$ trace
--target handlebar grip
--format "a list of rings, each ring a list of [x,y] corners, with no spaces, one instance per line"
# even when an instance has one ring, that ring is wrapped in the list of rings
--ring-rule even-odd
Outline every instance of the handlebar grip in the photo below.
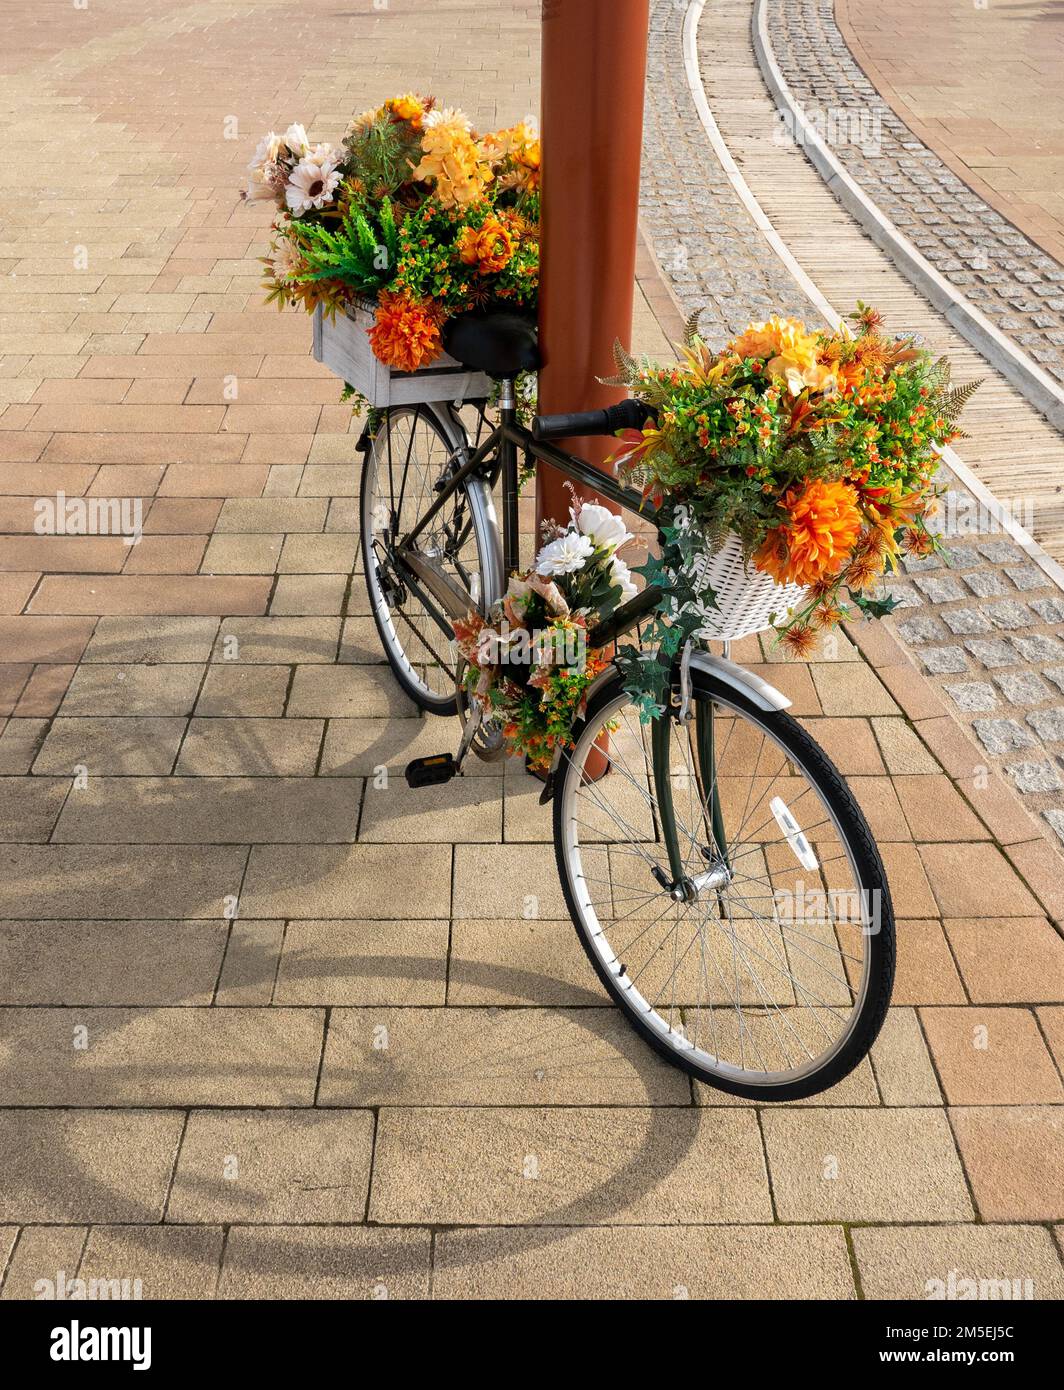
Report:
[[[629,399],[603,409],[552,415],[536,416],[532,423],[533,438],[541,441],[556,438],[614,434],[620,429],[639,429],[650,419],[655,417],[656,412],[644,402],[634,399]]]

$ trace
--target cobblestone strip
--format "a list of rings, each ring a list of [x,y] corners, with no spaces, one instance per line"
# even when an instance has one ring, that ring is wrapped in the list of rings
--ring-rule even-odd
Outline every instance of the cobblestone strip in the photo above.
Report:
[[[1064,383],[1064,267],[974,192],[912,132],[876,90],[853,57],[835,21],[833,0],[764,0],[772,49],[788,84],[823,139],[857,183],[941,274],[1048,373]],[[789,138],[781,123],[780,139]]]
[[[942,690],[950,708],[979,740],[972,754],[1003,770],[1028,806],[1064,841],[1064,649],[1058,634],[1064,617],[1064,596],[1010,536],[988,533],[985,511],[961,482],[945,471],[950,526],[972,532],[951,545],[949,557],[915,562],[885,588],[900,601],[894,631],[932,683]],[[742,203],[710,148],[694,110],[683,62],[683,12],[666,0],[653,4],[644,156],[643,217],[660,264],[685,312],[701,307],[704,331],[714,341],[770,310],[794,312],[816,322],[822,315],[788,274]],[[736,4],[709,4],[702,17],[699,43],[708,98],[732,86],[741,62],[744,75],[758,74],[745,18],[752,5],[741,0]],[[798,147],[781,144],[777,153],[792,149],[795,162],[807,168]],[[776,120],[769,94],[763,93],[767,121]],[[867,247],[866,234],[851,222],[853,237]],[[742,168],[749,168],[740,149],[731,150]],[[824,198],[833,201],[809,170]]]

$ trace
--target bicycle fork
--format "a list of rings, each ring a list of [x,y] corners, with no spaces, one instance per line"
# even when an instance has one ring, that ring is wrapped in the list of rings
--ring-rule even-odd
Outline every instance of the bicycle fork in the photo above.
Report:
[[[714,716],[711,702],[692,702],[689,665],[691,642],[685,648],[679,671],[679,694],[662,715],[653,722],[651,730],[652,769],[661,835],[668,857],[671,882],[662,869],[654,870],[658,882],[678,901],[692,902],[727,885],[733,876],[728,854],[716,761]],[[709,843],[699,848],[710,867],[693,875],[689,870],[680,842],[681,832],[676,818],[671,760],[673,722],[690,734],[690,725],[694,726],[694,748],[693,769],[702,821]],[[688,839],[698,835],[698,826],[685,828]]]

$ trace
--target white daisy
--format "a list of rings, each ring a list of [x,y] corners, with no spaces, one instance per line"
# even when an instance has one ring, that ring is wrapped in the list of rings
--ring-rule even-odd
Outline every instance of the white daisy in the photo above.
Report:
[[[536,569],[539,574],[547,576],[570,573],[580,569],[588,558],[594,553],[594,546],[589,537],[573,532],[567,533],[543,547],[536,559]]]
[[[337,168],[340,158],[339,154],[327,145],[319,145],[297,164],[290,174],[285,191],[285,200],[290,211],[296,218],[312,208],[320,209],[333,200],[333,196],[341,181],[341,175]]]

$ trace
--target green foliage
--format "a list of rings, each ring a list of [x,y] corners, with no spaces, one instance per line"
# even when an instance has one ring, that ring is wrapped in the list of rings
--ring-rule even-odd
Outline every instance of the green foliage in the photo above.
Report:
[[[305,268],[300,273],[300,280],[308,282],[335,280],[360,293],[374,293],[393,278],[399,254],[399,236],[391,200],[385,197],[377,208],[352,201],[334,232],[323,224],[293,223],[291,234],[303,258]]]
[[[412,170],[421,161],[420,138],[408,123],[393,120],[389,113],[379,114],[370,122],[353,130],[343,142],[349,156],[349,166],[367,196],[375,200],[390,196],[411,179]]]

